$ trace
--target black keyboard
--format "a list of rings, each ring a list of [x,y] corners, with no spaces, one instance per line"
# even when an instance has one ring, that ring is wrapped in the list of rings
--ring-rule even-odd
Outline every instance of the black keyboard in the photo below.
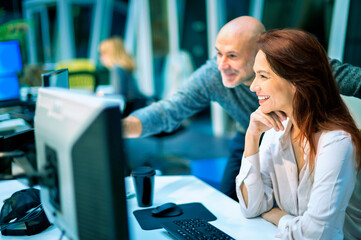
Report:
[[[182,220],[177,220],[163,223],[162,226],[165,229],[178,240],[199,240],[203,239],[205,240],[211,239],[228,240],[235,239],[228,235],[205,220],[201,219],[184,219]]]

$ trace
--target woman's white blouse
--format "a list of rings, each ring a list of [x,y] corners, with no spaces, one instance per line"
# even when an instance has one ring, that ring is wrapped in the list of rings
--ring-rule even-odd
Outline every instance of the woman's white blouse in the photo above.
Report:
[[[307,163],[299,174],[290,138],[291,122],[285,121],[287,125],[286,130],[277,132],[272,129],[265,133],[258,153],[243,159],[241,168],[236,180],[236,188],[242,212],[246,217],[255,217],[270,210],[276,205],[282,210],[290,214],[282,217],[278,226],[279,236],[285,239],[343,239],[343,225],[345,217],[345,211],[354,188],[356,179],[355,150],[349,134],[343,131],[323,131],[318,143],[315,167],[311,175]],[[248,192],[248,209],[245,205],[240,188],[242,181],[246,185]],[[309,160],[307,143],[305,149],[305,163]]]

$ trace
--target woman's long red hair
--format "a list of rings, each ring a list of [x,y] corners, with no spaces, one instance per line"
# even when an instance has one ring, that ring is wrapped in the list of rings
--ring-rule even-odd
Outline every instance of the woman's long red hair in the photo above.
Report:
[[[322,46],[315,37],[308,33],[300,30],[292,29],[285,29],[283,30],[272,30],[264,33],[260,38],[258,42],[258,46],[265,54],[268,62],[275,73],[281,77],[291,82],[296,88],[293,104],[295,120],[301,132],[299,138],[302,143],[305,138],[309,143],[310,147],[310,159],[309,166],[312,172],[315,166],[316,144],[314,134],[321,130],[330,130],[339,129],[349,133],[351,137],[356,150],[357,158],[357,169],[360,170],[361,166],[361,132],[357,127],[348,109],[344,103],[340,95],[334,78],[332,73],[326,52]]]

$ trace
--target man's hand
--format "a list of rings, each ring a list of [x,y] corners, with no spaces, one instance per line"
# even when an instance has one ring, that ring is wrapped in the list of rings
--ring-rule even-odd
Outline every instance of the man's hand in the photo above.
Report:
[[[142,124],[140,120],[137,117],[133,116],[128,116],[122,120],[123,132],[123,137],[126,138],[136,138],[140,136],[142,132]]]
[[[268,221],[272,223],[277,226],[278,226],[279,221],[284,215],[288,215],[288,213],[281,210],[280,208],[276,207],[267,212],[262,214],[262,218],[263,218]]]

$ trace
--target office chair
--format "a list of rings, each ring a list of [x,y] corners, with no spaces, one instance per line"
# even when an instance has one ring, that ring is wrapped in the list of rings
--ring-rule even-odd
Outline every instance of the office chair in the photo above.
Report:
[[[97,80],[95,72],[96,68],[95,63],[88,59],[78,58],[80,59],[74,59],[60,62],[56,64],[56,69],[68,68],[69,76],[69,88],[73,89],[77,89],[84,90],[90,92],[94,92],[95,88],[97,84]]]
[[[361,132],[361,99],[360,99],[356,97],[341,95],[342,98],[349,110],[354,119],[357,126],[360,130]]]

